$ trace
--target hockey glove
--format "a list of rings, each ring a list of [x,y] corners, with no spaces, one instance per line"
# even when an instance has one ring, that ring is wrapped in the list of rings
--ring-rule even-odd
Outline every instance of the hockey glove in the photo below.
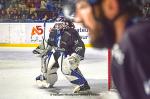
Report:
[[[33,54],[34,54],[38,57],[43,57],[43,56],[48,54],[46,53],[50,50],[52,50],[52,47],[48,45],[45,49],[40,45],[34,50],[33,49]]]

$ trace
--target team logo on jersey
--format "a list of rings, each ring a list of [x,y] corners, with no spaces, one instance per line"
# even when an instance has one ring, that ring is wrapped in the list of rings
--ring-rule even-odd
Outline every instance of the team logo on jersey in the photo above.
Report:
[[[124,61],[124,56],[125,58],[124,54],[119,47],[119,45],[115,45],[113,49],[112,53],[113,51],[112,55],[113,53],[113,56],[116,60],[119,65],[122,65]]]
[[[146,94],[149,95],[150,95],[150,78],[149,80],[144,82],[144,89]]]
[[[76,45],[80,42],[77,40],[74,41],[75,45]]]

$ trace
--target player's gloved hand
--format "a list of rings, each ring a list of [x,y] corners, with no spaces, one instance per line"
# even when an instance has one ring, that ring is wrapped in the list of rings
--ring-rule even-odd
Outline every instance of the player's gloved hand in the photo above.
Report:
[[[64,52],[66,50],[63,48],[57,47],[53,47],[56,53],[57,52]]]
[[[33,54],[34,54],[38,57],[44,57],[42,56],[46,55],[49,50],[51,51],[52,49],[52,47],[48,45],[45,49],[43,46],[39,45],[34,51],[33,49]]]
[[[45,48],[45,44],[43,43],[41,43],[37,48],[32,51],[34,55],[35,53],[35,55],[38,54],[42,53]]]
[[[74,53],[72,54],[70,55],[72,56],[66,56],[68,57],[64,60],[66,60],[68,65],[69,65],[71,70],[72,70],[76,69],[79,65],[80,61],[80,56],[78,54]]]

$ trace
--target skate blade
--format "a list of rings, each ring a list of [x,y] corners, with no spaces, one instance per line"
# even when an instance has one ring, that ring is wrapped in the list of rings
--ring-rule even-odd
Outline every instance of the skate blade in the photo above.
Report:
[[[86,94],[91,93],[90,89],[86,89],[88,90],[81,91],[77,90],[79,91],[73,91],[73,93],[78,94]]]
[[[42,80],[37,80],[36,82],[39,88],[44,89],[45,88],[49,88],[50,86],[51,85],[47,83],[46,80],[40,81]]]

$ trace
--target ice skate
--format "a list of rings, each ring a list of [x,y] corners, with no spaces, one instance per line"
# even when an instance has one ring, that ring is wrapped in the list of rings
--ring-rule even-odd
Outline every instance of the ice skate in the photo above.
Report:
[[[40,75],[36,77],[36,82],[39,88],[49,88],[54,86],[52,85],[50,85],[50,84],[46,82],[46,78],[42,75]]]
[[[90,87],[87,83],[83,85],[79,85],[74,89],[73,93],[88,93],[90,91]]]

